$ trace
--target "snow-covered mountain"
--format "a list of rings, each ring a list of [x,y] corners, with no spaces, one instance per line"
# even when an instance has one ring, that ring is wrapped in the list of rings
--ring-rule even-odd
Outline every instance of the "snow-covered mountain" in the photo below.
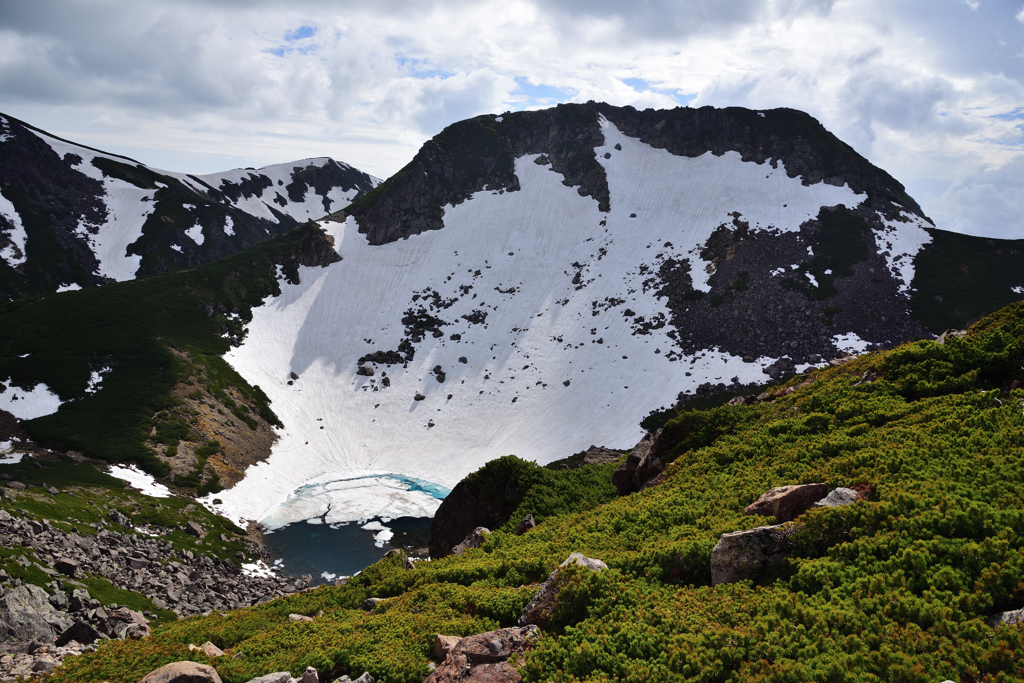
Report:
[[[8,116],[0,115],[0,298],[5,299],[95,285],[192,266],[218,259],[286,231],[300,222],[318,218],[342,209],[354,198],[372,189],[380,181],[346,164],[327,158],[306,159],[290,163],[200,176],[156,170],[130,159],[66,141]]]
[[[547,463],[597,444],[624,449],[638,442],[644,415],[706,385],[744,385],[822,363],[840,351],[861,352],[929,334],[914,308],[916,263],[923,253],[947,243],[901,186],[801,112],[695,109],[641,112],[590,103],[542,111],[480,117],[453,125],[427,144],[406,168],[349,207],[338,222],[322,222],[342,259],[326,267],[300,268],[300,284],[282,284],[282,293],[254,309],[246,340],[226,357],[249,383],[262,387],[285,425],[269,459],[251,468],[235,488],[218,494],[222,513],[274,526],[309,518],[330,522],[431,513],[437,504],[429,483],[450,487],[485,462],[508,453]],[[1003,299],[1020,297],[1006,284]],[[925,295],[935,295],[930,273]]]

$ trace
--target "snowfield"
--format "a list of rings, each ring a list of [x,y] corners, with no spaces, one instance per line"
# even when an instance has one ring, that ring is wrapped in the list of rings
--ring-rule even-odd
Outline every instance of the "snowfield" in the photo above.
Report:
[[[562,184],[563,177],[528,156],[516,160],[520,192],[479,192],[461,205],[445,207],[445,228],[381,246],[370,246],[351,217],[346,224],[324,222],[343,260],[325,268],[300,268],[301,285],[281,284],[282,294],[254,310],[246,342],[225,357],[250,383],[261,386],[285,425],[269,459],[249,469],[240,484],[215,496],[224,501],[216,509],[236,520],[263,520],[269,527],[313,517],[332,522],[365,520],[423,506],[421,487],[395,485],[395,473],[449,487],[489,460],[510,453],[545,464],[594,445],[629,449],[643,436],[638,422],[654,407],[673,404],[679,392],[707,382],[764,381],[762,370],[776,359],[763,357],[750,364],[714,348],[670,360],[669,326],[635,335],[624,309],[649,318],[670,312],[643,283],[662,258],[689,259],[695,287],[707,291],[712,265],[699,260],[700,246],[737,211],[754,231],[795,231],[824,206],[856,206],[865,198],[846,188],[819,183],[808,187],[767,164],[743,162],[738,153],[682,158],[631,139],[604,121],[605,145],[595,150],[608,175],[612,212],[600,213],[595,201]],[[396,349],[404,335],[403,314],[434,301],[430,313],[447,322],[440,338],[427,333],[407,366],[372,364],[374,376],[356,375],[359,357],[375,351]],[[359,480],[359,487],[330,484]],[[440,365],[443,384],[433,370]]]

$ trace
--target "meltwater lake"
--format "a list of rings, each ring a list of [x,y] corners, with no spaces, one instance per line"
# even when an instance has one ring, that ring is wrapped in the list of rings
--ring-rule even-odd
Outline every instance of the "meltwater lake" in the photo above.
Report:
[[[306,522],[297,522],[264,535],[264,544],[274,560],[274,568],[292,576],[312,575],[311,585],[330,583],[337,577],[353,575],[377,561],[391,549],[400,548],[408,551],[426,547],[429,540],[432,518],[404,517],[383,522],[379,519],[371,520],[389,528],[394,536],[382,543],[376,540],[377,532],[363,529],[364,524],[356,522],[337,525],[313,524]]]

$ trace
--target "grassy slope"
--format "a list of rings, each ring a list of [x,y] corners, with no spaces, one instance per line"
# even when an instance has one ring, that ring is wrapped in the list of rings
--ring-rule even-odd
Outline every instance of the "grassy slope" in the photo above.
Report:
[[[237,336],[251,317],[251,309],[269,295],[279,293],[276,264],[284,264],[286,272],[294,272],[298,251],[321,238],[317,229],[308,225],[231,257],[193,269],[94,288],[13,302],[0,308],[0,377],[11,377],[16,386],[32,386],[42,381],[65,402],[57,413],[23,423],[26,429],[42,444],[56,448],[81,450],[90,456],[114,462],[136,462],[159,474],[163,467],[145,443],[154,427],[159,429],[162,419],[174,423],[184,416],[165,412],[180,403],[170,394],[175,385],[192,377],[204,381],[216,396],[232,388],[272,423],[277,422],[262,391],[249,385],[220,357],[230,348],[225,329]],[[91,395],[85,392],[91,372],[107,367],[113,368],[103,379],[103,390]],[[186,352],[192,361],[176,357],[171,349]]]
[[[613,466],[550,472],[537,480],[549,490],[532,502],[528,493],[516,514],[543,500],[547,520],[522,537],[498,529],[482,549],[403,570],[395,557],[380,561],[343,587],[328,587],[228,615],[185,620],[166,626],[146,641],[114,643],[62,667],[54,681],[133,681],[167,661],[191,657],[186,644],[209,640],[233,654],[214,663],[227,682],[286,668],[297,674],[305,665],[356,675],[367,669],[382,681],[420,681],[425,675],[433,633],[467,634],[513,623],[540,581],[573,550],[606,560],[612,569],[600,575],[581,572],[573,577],[539,646],[527,658],[525,674],[529,681],[908,681],[1024,681],[1024,631],[1019,627],[989,628],[984,620],[991,612],[1024,606],[1024,391],[1008,387],[1024,375],[1024,306],[1016,305],[977,324],[971,337],[946,343],[918,342],[819,372],[815,382],[771,403],[687,412],[674,425],[692,425],[695,434],[682,433],[681,440],[699,445],[678,455],[663,486],[581,509],[575,492],[606,488]],[[782,570],[756,584],[710,587],[709,556],[721,533],[766,523],[741,513],[767,487],[811,481],[875,487],[870,502],[807,513],[799,547]],[[389,597],[374,615],[357,610],[367,596]],[[325,611],[311,623],[290,623],[288,613],[316,614]]]

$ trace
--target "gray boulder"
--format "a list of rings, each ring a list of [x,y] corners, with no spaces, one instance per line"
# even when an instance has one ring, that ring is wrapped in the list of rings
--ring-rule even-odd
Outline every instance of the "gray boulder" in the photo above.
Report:
[[[336,679],[334,683],[375,683],[375,679],[368,672],[364,672],[358,679],[351,679],[346,675]]]
[[[597,572],[603,571],[608,568],[605,562],[598,559],[589,558],[575,551],[550,574],[532,600],[526,607],[518,622],[521,627],[531,624],[542,624],[547,621],[551,614],[560,588],[558,577],[562,569],[572,564],[578,565]]]
[[[994,628],[997,628],[1003,625],[1013,625],[1024,622],[1024,608],[1015,610],[1002,612],[994,614],[987,620],[988,625]]]
[[[85,645],[90,644],[103,638],[102,634],[91,625],[85,621],[79,620],[63,632],[57,639],[55,643],[57,647],[65,646],[72,641]]]
[[[215,669],[210,666],[190,661],[180,661],[165,665],[145,676],[139,683],[223,683]]]
[[[293,679],[290,672],[285,671],[283,672],[277,672],[261,676],[250,680],[248,683],[292,683]]]
[[[824,497],[828,488],[822,483],[807,484],[775,487],[764,493],[754,502],[747,506],[744,511],[746,515],[757,516],[774,517],[777,523],[782,523],[791,521],[814,505]]]
[[[467,550],[482,547],[487,537],[490,533],[489,529],[482,527],[477,527],[459,544],[452,548],[452,554],[461,555]]]
[[[713,585],[749,580],[754,581],[771,569],[781,565],[794,547],[793,539],[799,527],[794,522],[784,524],[758,527],[754,529],[723,534],[711,554],[711,572]]]
[[[848,505],[855,503],[859,497],[857,491],[847,488],[837,488],[828,493],[828,495],[815,503],[812,507],[818,508],[823,507],[836,507]]]
[[[73,623],[50,604],[46,591],[36,585],[26,584],[8,590],[0,599],[0,641],[35,640],[42,642],[53,642],[56,633],[64,632]]]

